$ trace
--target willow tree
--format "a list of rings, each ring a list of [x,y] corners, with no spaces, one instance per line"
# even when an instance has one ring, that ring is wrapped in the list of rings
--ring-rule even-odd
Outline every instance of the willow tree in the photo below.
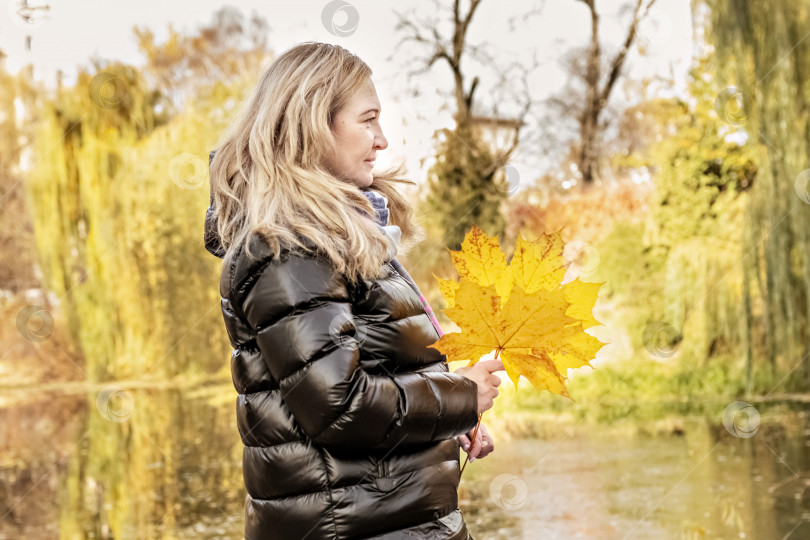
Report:
[[[746,278],[745,291],[753,291],[754,298],[746,298],[749,333],[753,338],[757,327],[764,327],[764,346],[768,365],[775,375],[783,369],[787,390],[806,390],[810,384],[810,199],[808,190],[810,167],[810,41],[805,36],[810,20],[810,0],[706,0],[693,4],[696,15],[707,13],[707,38],[715,48],[716,70],[727,82],[729,88],[717,96],[717,111],[729,123],[743,126],[752,139],[760,142],[762,167],[747,212],[744,266]],[[755,352],[759,344],[754,341],[751,345]],[[754,308],[762,304],[761,313]]]
[[[71,335],[87,357],[104,364],[113,356],[117,336],[124,336],[125,329],[114,305],[117,288],[106,286],[109,282],[121,284],[123,265],[120,252],[114,251],[102,257],[103,253],[115,245],[115,239],[123,235],[114,219],[129,214],[114,201],[118,186],[111,181],[121,173],[123,145],[134,143],[161,122],[154,113],[154,99],[138,80],[137,72],[120,65],[111,65],[97,75],[81,72],[75,87],[60,88],[55,96],[43,104],[38,129],[34,138],[34,167],[25,180],[33,216],[35,236],[46,287],[57,295]]]
[[[70,331],[86,357],[89,378],[99,380],[138,377],[164,377],[182,374],[207,373],[226,366],[219,308],[217,261],[203,249],[201,230],[207,204],[207,153],[215,143],[215,134],[227,125],[228,106],[240,102],[249,83],[233,86],[219,85],[187,105],[182,114],[168,120],[162,113],[160,94],[149,89],[135,67],[112,63],[95,73],[80,72],[76,86],[62,89],[57,97],[45,105],[35,140],[35,166],[25,181],[32,208],[37,246],[48,287],[60,298],[60,307],[68,320]]]
[[[739,261],[742,255],[741,225],[744,221],[744,210],[759,174],[755,145],[718,118],[713,109],[717,81],[703,75],[708,61],[702,57],[690,72],[690,98],[687,102],[676,100],[668,121],[673,133],[651,149],[650,154],[656,168],[654,192],[650,200],[650,218],[646,232],[647,243],[664,261],[665,276],[659,286],[665,310],[657,314],[680,331],[672,333],[676,339],[681,331],[685,337],[684,356],[697,358],[696,367],[703,368],[736,357],[744,347],[741,326]]]
[[[211,371],[228,366],[222,360],[227,340],[223,341],[219,308],[217,261],[203,249],[201,230],[208,201],[207,179],[208,151],[255,79],[256,69],[270,56],[265,44],[266,22],[255,15],[247,22],[237,9],[226,7],[214,13],[211,23],[186,36],[170,28],[167,40],[158,44],[149,29],[133,29],[146,62],[143,68],[94,61],[90,69],[81,71],[75,86],[60,87],[55,96],[44,96],[33,144],[35,166],[25,181],[32,211],[37,248],[47,287],[57,294],[73,340],[86,357],[89,378],[98,380],[131,377],[161,377]]]
[[[676,393],[711,390],[737,392],[741,382],[741,353],[745,346],[739,265],[741,254],[743,214],[758,174],[754,145],[719,119],[713,110],[718,81],[705,76],[707,63],[704,57],[689,71],[687,98],[657,98],[634,108],[633,117],[642,117],[655,129],[648,129],[649,138],[629,156],[614,159],[614,166],[649,169],[653,190],[646,200],[649,209],[640,221],[635,217],[617,222],[604,240],[597,244],[600,260],[593,281],[606,281],[605,292],[617,304],[612,323],[626,332],[639,352],[647,352],[662,363]]]

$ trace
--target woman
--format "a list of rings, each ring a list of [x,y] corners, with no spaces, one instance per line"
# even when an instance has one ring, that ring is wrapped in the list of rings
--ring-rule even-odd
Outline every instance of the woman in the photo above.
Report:
[[[273,61],[210,157],[212,199],[206,222],[206,248],[224,259],[220,283],[223,316],[232,347],[231,370],[237,392],[237,424],[244,445],[243,474],[247,491],[245,538],[279,540],[436,538],[471,539],[458,509],[459,443],[474,457],[483,457],[494,448],[483,426],[476,441],[468,440],[480,414],[491,407],[498,393],[500,361],[483,361],[449,374],[445,356],[427,346],[439,339],[441,330],[416,285],[393,257],[422,236],[406,200],[396,189],[397,184],[414,183],[400,178],[400,169],[373,174],[374,159],[388,144],[379,125],[380,106],[368,66],[340,46],[308,42],[292,48]]]

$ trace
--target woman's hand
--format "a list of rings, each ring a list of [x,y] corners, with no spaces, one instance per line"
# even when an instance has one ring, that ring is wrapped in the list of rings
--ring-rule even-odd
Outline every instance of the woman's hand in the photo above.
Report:
[[[457,369],[453,372],[468,378],[476,382],[478,389],[478,400],[477,411],[479,415],[493,406],[494,400],[499,394],[497,387],[501,384],[501,378],[493,373],[505,369],[504,365],[500,359],[491,359],[476,362],[473,366],[467,366]]]
[[[476,434],[475,441],[470,442],[470,438],[475,430],[475,427],[468,433],[459,436],[459,443],[463,450],[468,453],[470,462],[485,457],[494,450],[494,443],[483,423],[481,423]]]

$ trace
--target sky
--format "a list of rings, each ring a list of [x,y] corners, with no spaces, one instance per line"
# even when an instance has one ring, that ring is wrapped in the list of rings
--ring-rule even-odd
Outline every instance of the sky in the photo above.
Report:
[[[225,5],[237,7],[247,18],[253,11],[269,22],[268,47],[278,54],[302,41],[321,41],[338,44],[361,57],[373,70],[372,78],[382,105],[380,120],[390,147],[379,155],[378,167],[405,160],[414,181],[422,182],[433,151],[432,131],[452,125],[451,74],[447,67],[439,64],[419,79],[420,99],[411,98],[407,90],[418,85],[404,76],[419,51],[412,46],[402,47],[396,57],[390,60],[400,36],[394,29],[397,21],[395,9],[417,24],[436,12],[432,0],[401,0],[395,3],[366,0],[275,1],[263,0],[173,2],[153,0],[126,2],[122,0],[28,0],[28,5],[50,4],[48,16],[33,24],[24,22],[14,13],[21,0],[4,0],[8,9],[0,11],[0,48],[7,53],[6,69],[13,74],[26,64],[34,64],[34,77],[53,87],[56,71],[61,69],[66,85],[74,81],[78,65],[88,66],[91,57],[142,64],[132,29],[134,25],[151,29],[159,43],[166,39],[169,23],[178,31],[190,33],[208,22],[215,11]],[[515,63],[526,66],[533,54],[541,63],[530,80],[531,96],[539,103],[565,84],[565,75],[557,63],[567,49],[588,44],[591,21],[585,4],[575,0],[530,0],[508,3],[501,0],[484,0],[476,13],[468,34],[468,43],[481,44],[500,66]],[[641,38],[647,45],[648,55],[640,58],[635,49],[629,54],[626,72],[630,78],[665,76],[674,79],[672,88],[662,88],[660,92],[683,95],[694,46],[688,1],[682,0],[658,0],[640,31]],[[630,14],[614,12],[628,1],[601,0],[601,34],[604,47],[618,46],[626,30]],[[521,148],[512,161],[516,181],[522,186],[528,185],[538,176],[544,162],[537,162],[535,149]],[[477,94],[485,110],[496,104],[506,117],[516,106],[482,82]],[[483,82],[495,80],[493,71],[467,63],[467,69],[479,73]],[[612,97],[619,104],[624,98],[617,90]],[[26,35],[31,37],[31,51],[25,49]]]

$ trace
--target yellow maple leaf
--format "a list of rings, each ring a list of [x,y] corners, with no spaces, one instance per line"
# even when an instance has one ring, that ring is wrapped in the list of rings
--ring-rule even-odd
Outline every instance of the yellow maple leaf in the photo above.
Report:
[[[497,238],[486,235],[479,228],[474,226],[471,232],[467,233],[461,245],[461,251],[451,251],[453,262],[460,277],[466,277],[471,279],[482,286],[495,285],[498,293],[504,301],[508,295],[512,285],[512,277],[508,267],[505,254],[501,250]]]
[[[494,350],[503,363],[507,373],[516,388],[521,375],[527,378],[534,388],[570,397],[565,385],[568,369],[587,366],[604,344],[583,330],[599,323],[592,312],[601,283],[585,283],[577,279],[561,285],[566,269],[562,255],[564,244],[558,231],[529,243],[519,236],[514,255],[508,265],[496,237],[488,237],[476,226],[466,235],[460,252],[451,252],[459,277],[459,282],[438,278],[441,292],[449,306],[442,311],[461,328],[462,332],[446,334],[431,346],[447,356],[447,361],[469,360],[471,365]]]
[[[584,282],[578,279],[576,279],[562,285],[567,300],[570,304],[570,308],[566,312],[566,314],[582,322],[583,328],[589,328],[593,326],[601,324],[593,315],[593,307],[597,300],[599,290],[605,282]]]
[[[455,291],[458,287],[458,282],[448,279],[443,279],[433,274],[434,278],[436,278],[439,285],[439,290],[449,307],[453,307],[454,303]]]
[[[550,234],[545,234],[533,242],[527,242],[519,235],[514,254],[510,263],[510,269],[514,283],[521,287],[528,292],[533,292],[540,289],[551,290],[557,287],[563,279],[566,272],[563,256],[564,243],[558,233]]]

